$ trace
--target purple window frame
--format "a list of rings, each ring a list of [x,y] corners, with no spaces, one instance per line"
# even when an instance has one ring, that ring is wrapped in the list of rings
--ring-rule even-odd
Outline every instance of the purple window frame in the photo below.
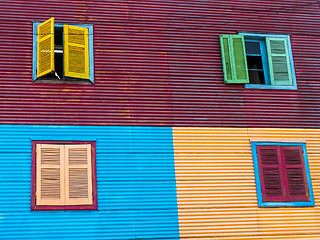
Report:
[[[93,141],[45,141],[37,140],[32,142],[32,162],[31,171],[32,169],[31,178],[31,211],[47,211],[68,210],[98,210],[97,197],[97,192],[96,169],[96,143]],[[64,145],[62,144],[68,145],[87,144],[91,144],[91,161],[92,167],[91,165],[92,179],[92,197],[93,203],[90,205],[36,205],[36,148],[37,144],[57,144]]]

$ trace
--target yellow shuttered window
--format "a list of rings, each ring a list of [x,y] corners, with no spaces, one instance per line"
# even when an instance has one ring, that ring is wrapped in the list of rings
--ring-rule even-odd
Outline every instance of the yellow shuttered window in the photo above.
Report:
[[[68,25],[64,25],[63,31],[64,35],[64,73],[66,77],[89,79],[89,59],[88,36],[88,29],[86,28]]]
[[[79,206],[92,205],[94,196],[93,189],[92,148],[92,144],[36,144],[36,179],[35,202],[36,206]]]
[[[54,71],[54,18],[50,18],[50,19],[38,25],[37,32],[37,77],[40,77]]]

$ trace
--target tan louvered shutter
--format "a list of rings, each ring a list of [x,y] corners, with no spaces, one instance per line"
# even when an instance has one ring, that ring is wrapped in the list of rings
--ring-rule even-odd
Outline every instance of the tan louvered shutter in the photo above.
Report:
[[[64,165],[63,161],[64,155],[64,147],[60,145],[46,144],[38,144],[36,149],[37,153],[37,157],[36,176],[36,205],[64,205],[64,198],[65,200],[64,191]]]
[[[50,18],[50,19],[40,24],[37,29],[37,77],[40,77],[54,71],[54,18]]]
[[[68,25],[64,25],[64,75],[67,77],[86,79],[89,79],[89,58],[88,37],[88,28],[79,27]]]
[[[92,204],[92,193],[91,154],[91,144],[84,144],[80,145],[65,145],[65,165],[66,171],[65,170],[66,193],[66,205],[87,205]]]

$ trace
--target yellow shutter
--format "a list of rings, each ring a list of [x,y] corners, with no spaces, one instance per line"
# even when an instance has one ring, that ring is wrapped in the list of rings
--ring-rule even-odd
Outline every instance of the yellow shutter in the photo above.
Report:
[[[92,193],[91,154],[91,144],[83,144],[81,145],[65,145],[65,168],[66,198],[66,205],[92,205]]]
[[[40,77],[54,71],[54,18],[50,18],[50,19],[40,24],[37,29],[37,77]]]
[[[56,145],[50,144],[38,144],[36,149],[37,153],[37,157],[36,162],[37,162],[36,171],[36,205],[64,205],[65,194],[64,193],[64,155],[63,146]]]
[[[68,25],[64,25],[64,75],[67,77],[89,79],[89,58],[88,37],[88,28],[79,27]]]

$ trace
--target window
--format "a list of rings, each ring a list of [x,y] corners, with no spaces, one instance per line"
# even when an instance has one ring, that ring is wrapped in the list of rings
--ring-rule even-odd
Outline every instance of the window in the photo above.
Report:
[[[86,83],[94,83],[93,66],[93,29],[92,25],[82,25],[58,24],[54,22],[54,18],[50,18],[49,20],[41,23],[37,22],[33,24],[33,39],[34,43],[33,56],[33,80],[39,82],[48,82],[53,83],[57,82]]]
[[[229,84],[238,83],[246,84],[245,88],[283,89],[289,89],[293,90],[297,89],[295,77],[295,73],[289,35],[255,34],[241,33],[238,35],[221,35],[220,38],[222,54],[224,77],[225,83]]]
[[[258,203],[259,207],[281,207],[304,206],[314,206],[314,200],[306,150],[305,144],[297,143],[252,143],[252,148],[255,174],[257,190]]]
[[[94,142],[78,142],[68,143],[64,142],[32,141],[33,154],[32,161],[32,189],[31,210],[92,210],[97,209],[97,199],[95,165],[95,146]]]

